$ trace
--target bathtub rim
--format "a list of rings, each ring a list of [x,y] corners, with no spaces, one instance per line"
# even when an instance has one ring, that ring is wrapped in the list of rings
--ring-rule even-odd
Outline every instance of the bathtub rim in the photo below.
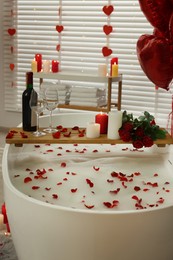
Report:
[[[167,205],[165,206],[163,205],[159,207],[149,208],[145,209],[131,210],[115,211],[106,210],[102,211],[100,210],[84,209],[72,208],[64,206],[50,204],[34,198],[28,196],[23,193],[13,186],[9,176],[8,165],[8,160],[7,160],[9,152],[10,146],[10,144],[6,144],[4,148],[2,160],[2,171],[3,181],[3,185],[6,185],[10,191],[14,193],[17,196],[34,204],[39,206],[51,208],[51,209],[55,210],[57,209],[62,211],[66,211],[83,214],[88,214],[107,215],[112,215],[137,214],[141,213],[143,214],[155,211],[166,209],[172,207],[173,207],[173,204]]]

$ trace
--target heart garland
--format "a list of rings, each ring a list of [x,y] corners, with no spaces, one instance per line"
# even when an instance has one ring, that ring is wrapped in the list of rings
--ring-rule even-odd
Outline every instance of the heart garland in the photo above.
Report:
[[[106,57],[111,55],[112,54],[112,50],[106,46],[105,45],[102,49],[103,56]]]
[[[59,43],[56,47],[57,52],[59,52],[61,48],[61,47]]]
[[[114,11],[114,7],[111,5],[105,5],[102,10],[103,10],[104,13],[108,16],[110,16],[113,11]]]
[[[16,33],[16,29],[14,28],[9,28],[7,31],[9,35],[9,36],[13,37]],[[14,63],[10,63],[9,66],[9,67],[12,72],[15,68],[15,64]],[[14,49],[13,45],[12,47],[11,45],[10,50],[10,51],[13,56]],[[11,10],[11,16],[15,15],[14,14],[13,10]],[[13,86],[13,81],[12,84]]]
[[[13,71],[15,67],[15,66],[12,62],[9,66],[11,71]]]
[[[14,36],[16,32],[16,29],[14,28],[10,28],[8,29],[8,33],[10,36]]]
[[[63,25],[56,25],[56,31],[59,33],[61,33],[64,29]]]
[[[103,11],[105,15],[110,16],[114,10],[114,7],[111,5],[105,5],[104,7],[103,5],[102,11]],[[108,36],[112,33],[113,29],[113,27],[109,24],[107,24],[103,26],[103,32],[104,32],[106,36]],[[104,46],[102,49],[102,53],[104,57],[107,57],[111,55],[112,53],[112,48],[111,50],[108,46]]]
[[[104,25],[103,28],[104,33],[107,35],[109,35],[113,30],[112,26],[110,25]]]

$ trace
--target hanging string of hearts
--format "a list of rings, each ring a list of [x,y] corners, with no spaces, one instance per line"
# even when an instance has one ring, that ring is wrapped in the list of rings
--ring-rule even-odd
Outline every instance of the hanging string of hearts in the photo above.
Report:
[[[10,38],[11,43],[10,50],[11,57],[11,61],[9,65],[9,70],[10,68],[11,72],[13,72],[15,68],[15,64],[13,62],[13,57],[14,51],[13,40],[17,32],[16,33],[16,28],[13,26],[11,26],[11,27],[7,29],[7,32]],[[14,20],[13,22],[15,14],[14,10],[11,10],[10,14],[11,16],[11,24],[15,23],[14,22]],[[13,86],[14,88],[15,84],[12,80],[11,85],[12,88]]]
[[[64,29],[64,26],[62,24],[62,5],[61,1],[59,1],[58,14],[59,20],[59,24],[56,25],[55,28],[58,34],[58,42],[56,46],[56,51],[58,52],[59,58],[59,62],[60,60],[60,56],[61,58],[60,54],[61,48],[61,41],[62,33]]]
[[[112,50],[113,49],[109,48],[109,37],[113,30],[113,28],[110,24],[110,17],[114,10],[114,9],[113,5],[109,4],[104,6],[103,6],[102,10],[103,12],[107,17],[107,24],[103,25],[103,32],[105,33],[107,41],[107,45],[105,46],[103,46],[102,51],[103,56],[106,57],[110,56],[112,54]]]

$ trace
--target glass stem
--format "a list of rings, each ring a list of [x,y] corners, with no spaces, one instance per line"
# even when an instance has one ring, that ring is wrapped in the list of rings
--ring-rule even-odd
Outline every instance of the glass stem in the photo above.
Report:
[[[52,109],[50,112],[50,119],[49,128],[52,129]]]
[[[37,132],[39,132],[39,114],[37,112]]]

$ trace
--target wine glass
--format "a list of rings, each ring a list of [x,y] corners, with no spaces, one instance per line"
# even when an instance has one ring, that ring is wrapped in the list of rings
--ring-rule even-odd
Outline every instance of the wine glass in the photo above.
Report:
[[[43,102],[39,97],[36,91],[33,89],[31,93],[30,102],[30,107],[33,112],[36,113],[37,119],[37,129],[34,133],[33,131],[33,135],[37,136],[37,137],[45,135],[45,133],[41,131],[40,132],[39,125],[39,117],[41,113],[42,113],[44,108],[43,103]]]
[[[55,128],[53,128],[52,123],[52,117],[53,109],[54,111],[57,107],[59,99],[58,98],[58,91],[57,86],[54,86],[50,85],[46,87],[44,91],[44,95],[43,100],[45,108],[49,111],[50,111],[49,126],[47,129],[44,129],[45,132],[52,133],[57,132],[57,129]]]

